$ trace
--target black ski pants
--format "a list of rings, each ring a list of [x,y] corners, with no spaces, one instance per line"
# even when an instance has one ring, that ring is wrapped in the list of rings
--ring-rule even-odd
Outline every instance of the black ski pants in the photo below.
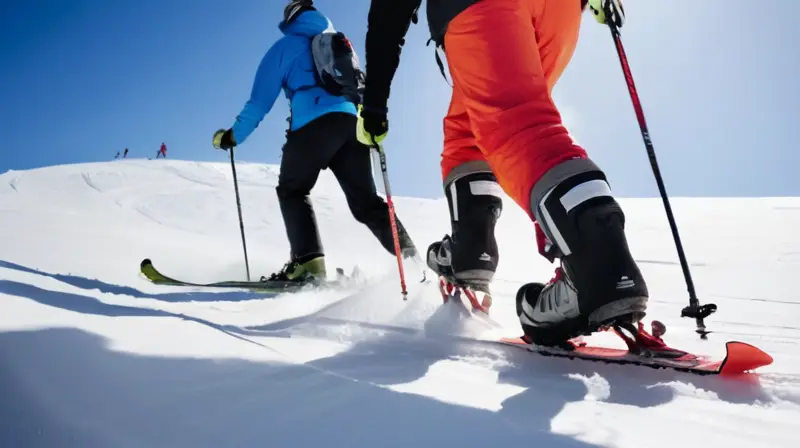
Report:
[[[371,149],[358,141],[356,135],[357,117],[343,113],[331,113],[318,118],[296,131],[287,131],[287,139],[283,149],[277,192],[281,211],[291,249],[292,259],[302,262],[324,253],[318,230],[315,213],[309,195],[323,169],[330,168],[343,191],[353,217],[368,227],[388,252],[395,254],[387,203],[377,194],[372,173]],[[414,247],[398,218],[397,222],[402,251]]]

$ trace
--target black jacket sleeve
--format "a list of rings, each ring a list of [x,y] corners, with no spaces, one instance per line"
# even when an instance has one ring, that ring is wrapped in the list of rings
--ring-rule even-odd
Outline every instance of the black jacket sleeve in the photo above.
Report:
[[[399,64],[401,49],[411,22],[420,6],[422,0],[372,0],[368,17],[368,27],[366,39],[365,65],[366,75],[364,97],[364,107],[382,111],[386,111],[392,81]]]

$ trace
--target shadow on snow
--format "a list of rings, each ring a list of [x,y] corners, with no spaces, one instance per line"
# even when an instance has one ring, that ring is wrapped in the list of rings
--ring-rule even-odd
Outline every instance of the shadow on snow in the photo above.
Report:
[[[0,267],[43,276],[51,278],[81,289],[92,290],[97,290],[103,293],[132,296],[137,298],[154,299],[169,302],[220,302],[224,301],[231,302],[253,300],[276,297],[278,294],[261,292],[220,290],[219,292],[184,292],[149,294],[128,286],[113,285],[96,279],[89,279],[81,276],[50,273],[27,267],[11,262],[0,260]]]
[[[534,356],[515,349],[425,334],[426,330],[354,323],[371,332],[340,354],[298,365],[140,356],[106,350],[103,338],[73,328],[0,333],[0,422],[0,446],[348,446],[355,447],[428,445],[433,446],[537,445],[561,448],[594,446],[551,431],[552,421],[568,403],[584,401],[588,388],[581,379],[598,375],[609,384],[603,401],[644,408],[668,404],[678,393],[669,383],[678,382],[716,393],[720,400],[732,403],[766,403],[772,400],[755,381],[729,381],[718,377],[701,377],[684,373]],[[24,297],[43,304],[89,315],[179,318],[203,324],[245,342],[263,346],[255,336],[287,337],[304,328],[355,324],[325,316],[334,304],[310,315],[263,326],[242,328],[160,310],[110,304],[85,295],[52,291],[23,283],[0,279],[0,293]],[[525,390],[504,400],[498,412],[451,404],[417,394],[396,392],[384,387],[409,383],[423,378],[438,361],[463,359],[470,356],[495,357],[499,383],[512,384]],[[45,275],[85,289],[137,290],[73,276],[52,275],[4,262],[0,266]],[[440,307],[429,320],[449,312],[447,307]]]
[[[231,446],[340,446],[344,447],[487,446],[499,442],[524,446],[534,439],[550,439],[546,446],[562,448],[588,446],[565,437],[539,433],[530,427],[507,428],[494,412],[453,405],[415,394],[405,394],[297,365],[137,356],[108,350],[99,336],[74,329],[49,329],[45,330],[0,333],[0,393],[4,398],[0,403],[0,446],[78,446],[87,448],[111,446],[175,446],[208,447]]]

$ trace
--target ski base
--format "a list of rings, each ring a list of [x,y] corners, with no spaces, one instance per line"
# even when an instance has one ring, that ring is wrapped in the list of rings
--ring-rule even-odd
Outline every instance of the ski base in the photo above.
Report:
[[[666,368],[701,375],[722,375],[729,376],[742,374],[773,363],[773,357],[754,346],[746,343],[735,341],[726,341],[726,355],[721,359],[712,359],[708,357],[671,349],[668,356],[660,356],[656,352],[645,355],[635,354],[627,350],[585,345],[578,346],[573,350],[562,349],[555,347],[546,347],[529,344],[521,338],[502,338],[496,341],[502,344],[520,348],[530,352],[542,355],[609,363],[634,365],[655,368]],[[679,356],[675,356],[676,352],[680,352]]]
[[[288,281],[226,281],[210,283],[198,283],[188,282],[169,277],[157,270],[150,259],[144,259],[140,264],[140,271],[151,283],[159,285],[213,288],[234,288],[247,289],[259,292],[268,293],[275,293],[296,292],[313,288],[337,286],[342,284],[341,278],[345,276],[341,269],[337,269],[337,273],[340,279],[336,281],[309,283],[304,283]]]

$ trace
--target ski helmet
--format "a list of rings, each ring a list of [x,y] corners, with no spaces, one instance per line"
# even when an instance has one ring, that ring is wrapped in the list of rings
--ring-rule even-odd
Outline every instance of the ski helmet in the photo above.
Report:
[[[303,12],[310,10],[314,10],[313,4],[313,0],[291,0],[286,6],[284,10],[284,23],[287,24],[291,23],[297,17]]]

